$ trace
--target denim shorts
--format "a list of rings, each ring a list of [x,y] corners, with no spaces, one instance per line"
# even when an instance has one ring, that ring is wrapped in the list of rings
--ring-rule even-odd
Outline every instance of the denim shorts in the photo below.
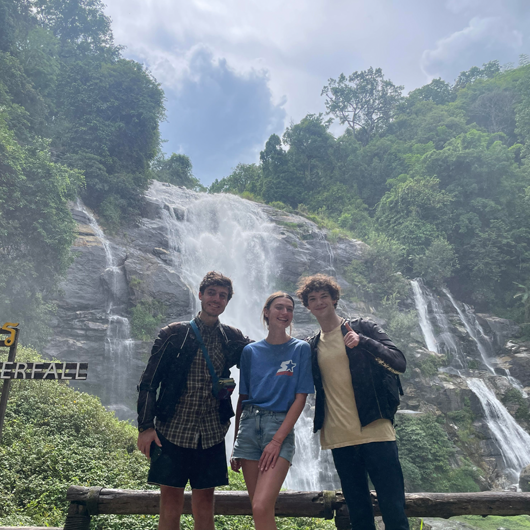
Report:
[[[241,415],[238,432],[232,457],[250,460],[259,460],[265,447],[272,439],[282,424],[286,416],[286,412],[276,412],[265,410],[253,405],[246,405]],[[291,463],[295,452],[295,437],[293,429],[287,436],[283,442],[279,455]]]

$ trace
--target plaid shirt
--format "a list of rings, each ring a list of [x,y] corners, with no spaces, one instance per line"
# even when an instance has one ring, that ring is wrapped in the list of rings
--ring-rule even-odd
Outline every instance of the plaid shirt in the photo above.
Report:
[[[200,346],[191,365],[187,380],[187,388],[177,404],[173,415],[166,423],[156,419],[156,429],[171,442],[180,447],[196,449],[200,440],[202,449],[206,449],[223,441],[230,424],[230,422],[221,425],[219,417],[219,400],[212,395],[212,380]],[[226,362],[225,356],[222,351],[222,342],[219,321],[212,327],[206,326],[197,315],[195,321],[200,331],[217,376],[221,376]]]

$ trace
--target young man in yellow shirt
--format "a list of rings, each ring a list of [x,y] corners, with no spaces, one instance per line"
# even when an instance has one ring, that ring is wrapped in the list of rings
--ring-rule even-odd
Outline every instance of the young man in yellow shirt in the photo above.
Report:
[[[309,339],[312,355],[312,367],[316,393],[314,432],[321,430],[321,449],[331,449],[350,515],[352,529],[376,530],[368,482],[368,475],[375,487],[386,530],[408,530],[409,526],[405,511],[404,483],[396,443],[393,420],[399,401],[400,384],[399,375],[405,371],[406,361],[403,354],[376,323],[359,318],[348,322],[335,312],[341,288],[333,278],[321,274],[301,279],[297,294],[305,306],[318,320],[321,330]]]

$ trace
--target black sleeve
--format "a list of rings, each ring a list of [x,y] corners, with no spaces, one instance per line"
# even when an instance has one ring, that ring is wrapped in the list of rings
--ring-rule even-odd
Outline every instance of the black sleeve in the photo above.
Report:
[[[245,346],[255,341],[246,336],[239,330],[230,326],[226,326],[225,330],[227,333],[228,341],[227,350],[227,356],[228,368],[237,364],[238,368],[240,364],[241,354]]]
[[[405,372],[406,368],[406,360],[404,354],[400,351],[386,334],[375,322],[362,320],[361,323],[361,332],[359,333],[359,346],[370,353],[378,364],[390,373],[397,374],[401,374]]]
[[[154,343],[147,365],[140,379],[138,387],[139,396],[138,397],[137,407],[138,419],[137,417],[138,428],[145,429],[154,427],[154,420],[156,413],[156,393],[166,369],[166,364],[167,357],[166,352],[171,343],[171,337],[172,339],[175,323],[162,329]]]

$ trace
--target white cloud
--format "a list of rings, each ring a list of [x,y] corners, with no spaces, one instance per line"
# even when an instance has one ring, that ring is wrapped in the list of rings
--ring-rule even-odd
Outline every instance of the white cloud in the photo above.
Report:
[[[460,72],[474,66],[480,66],[485,62],[495,59],[500,59],[508,52],[516,53],[521,49],[523,42],[523,35],[519,30],[514,28],[510,21],[499,17],[490,17],[484,18],[474,17],[467,27],[437,41],[435,49],[424,51],[421,63],[422,69],[429,78],[442,77],[447,79],[451,76],[455,77]]]
[[[271,112],[270,118],[260,117],[260,134],[247,140],[247,152],[259,153],[256,143],[272,123],[280,135],[291,120],[297,122],[306,114],[324,111],[324,100],[319,94],[329,78],[370,67],[382,67],[386,77],[410,90],[428,82],[431,77],[441,75],[451,82],[460,71],[493,59],[514,61],[517,57],[503,58],[514,50],[510,42],[520,42],[522,29],[525,25],[528,0],[445,0],[441,2],[379,0],[372,2],[359,0],[187,0],[106,0],[116,42],[126,46],[125,56],[145,63],[167,93],[170,127],[164,126],[163,133],[169,141],[165,147],[174,152],[181,146],[186,150],[189,142],[174,132],[184,120],[175,113],[184,111],[179,101],[172,103],[169,98],[179,98],[193,83],[204,88],[205,72],[194,59],[208,55],[212,72],[223,72],[239,86],[264,99],[261,113]],[[223,134],[238,144],[243,142],[236,121],[228,122]],[[233,159],[232,167],[243,160]],[[202,119],[209,120],[207,114],[201,114]]]

